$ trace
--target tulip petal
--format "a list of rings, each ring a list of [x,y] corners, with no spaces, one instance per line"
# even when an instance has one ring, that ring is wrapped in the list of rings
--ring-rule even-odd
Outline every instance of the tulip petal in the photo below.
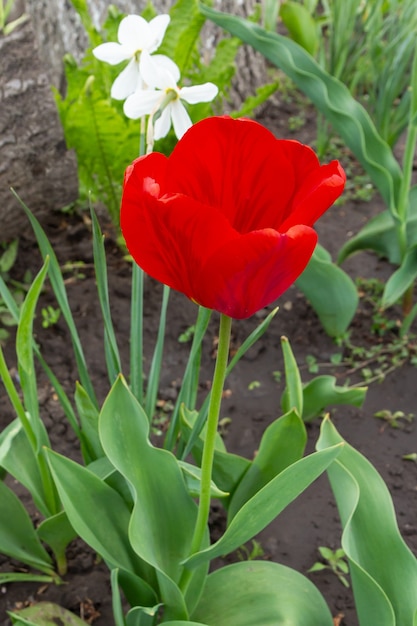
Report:
[[[101,61],[106,62],[112,65],[118,64],[130,58],[130,55],[126,48],[118,43],[114,42],[108,42],[99,45],[93,49],[93,53],[96,58]]]
[[[295,191],[293,165],[287,158],[280,147],[280,143],[270,131],[253,121],[242,119],[236,120],[226,117],[207,118],[193,127],[176,146],[170,158],[170,185],[172,189],[193,197],[203,203],[218,207],[227,216],[234,228],[242,233],[269,227],[279,230],[279,226]]]
[[[139,65],[135,59],[131,59],[128,64],[120,74],[116,78],[111,87],[111,97],[117,100],[124,100],[138,88],[140,82]]]
[[[313,229],[306,226],[296,226],[283,235],[271,229],[252,232],[230,241],[218,249],[199,273],[193,286],[194,299],[204,306],[218,311],[236,319],[247,318],[274,301],[299,277],[310,259],[317,242],[317,234]]]
[[[287,217],[283,222],[281,227],[284,231],[298,223],[302,223],[310,226],[314,224],[328,208],[332,206],[336,199],[342,194],[346,180],[345,172],[337,161],[332,162],[317,169],[311,172],[295,195]]]
[[[192,279],[214,254],[218,248],[239,236],[232,228],[224,216],[214,208],[205,206],[191,199],[178,194],[170,196],[165,193],[165,182],[168,159],[159,153],[152,153],[135,161],[126,171],[121,212],[121,227],[128,248],[134,259],[143,270],[154,278],[194,299],[195,295],[192,285]]]

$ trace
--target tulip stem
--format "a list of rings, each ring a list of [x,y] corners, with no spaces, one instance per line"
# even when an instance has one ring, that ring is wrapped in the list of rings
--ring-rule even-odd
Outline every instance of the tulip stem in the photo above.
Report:
[[[210,511],[212,470],[214,457],[215,445],[223,390],[228,359],[232,319],[227,316],[222,314],[220,320],[219,338],[216,361],[213,379],[208,412],[204,445],[201,467],[201,473],[200,494],[198,512],[194,533],[191,545],[191,554],[197,553],[200,549],[205,535]]]

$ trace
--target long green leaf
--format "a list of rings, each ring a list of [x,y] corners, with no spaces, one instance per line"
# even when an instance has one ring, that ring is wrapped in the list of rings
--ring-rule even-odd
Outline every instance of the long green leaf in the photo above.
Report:
[[[255,458],[241,480],[232,496],[228,510],[228,524],[241,507],[276,476],[286,468],[300,459],[303,455],[307,439],[305,427],[299,415],[295,411],[291,411],[268,426],[263,435]]]
[[[358,306],[358,297],[357,290],[353,281],[344,271],[333,263],[329,254],[322,246],[318,245],[307,267],[296,282],[297,287],[303,292],[316,312],[327,334],[333,337],[339,337],[343,335],[351,322]]]
[[[181,563],[189,554],[192,536],[197,514],[197,508],[186,488],[180,467],[172,453],[152,446],[149,441],[149,421],[144,411],[128,388],[123,379],[119,377],[113,386],[104,404],[100,415],[99,430],[102,444],[107,456],[115,467],[129,482],[134,492],[135,504],[129,529],[130,542],[137,554],[145,561],[156,568],[165,609],[173,619],[186,619],[187,613],[182,596],[177,586],[183,571]],[[200,587],[205,577],[205,569],[201,568],[196,574]]]
[[[348,559],[357,610],[361,626],[396,626],[412,624],[417,608],[417,560],[400,535],[390,494],[382,478],[366,458],[349,445],[345,445],[340,456],[328,470],[329,477],[343,526],[342,545]],[[317,444],[319,451],[344,441],[327,418],[323,423],[320,438]]]
[[[37,439],[37,448],[39,452],[41,445],[48,445],[49,441],[39,415],[38,390],[34,364],[33,343],[33,324],[36,306],[42,289],[48,268],[49,260],[47,256],[43,266],[34,280],[26,296],[21,308],[19,321],[16,338],[16,351],[18,362],[19,376],[24,398],[24,402],[26,410],[29,414],[31,425]]]
[[[104,339],[106,362],[110,384],[113,384],[118,374],[121,373],[121,364],[119,352],[111,315],[108,287],[107,267],[105,250],[104,245],[104,238],[95,212],[91,206],[90,214],[92,222],[94,263],[96,279],[99,301],[104,323],[104,330],[105,334]]]
[[[386,284],[384,290],[381,305],[383,309],[391,306],[396,303],[406,291],[414,282],[417,276],[417,244],[407,250],[400,267],[391,275]]]
[[[232,564],[216,571],[209,575],[202,597],[192,618],[211,626],[276,626],[280,625],[315,626],[332,626],[333,622],[331,614],[322,596],[313,584],[301,574],[283,565],[264,561],[252,561]]]
[[[9,556],[25,564],[49,575],[54,576],[52,560],[41,544],[28,514],[26,510],[16,495],[0,480],[0,552]]]
[[[307,456],[286,468],[259,491],[237,512],[224,534],[216,543],[194,555],[185,561],[187,567],[193,568],[218,556],[222,556],[231,552],[253,537],[266,527],[291,502],[299,495],[319,476],[323,473],[339,454],[341,450],[340,446],[336,446],[325,451],[329,453],[323,457],[317,453]]]
[[[128,538],[128,529],[130,521],[130,511],[122,497],[102,480],[87,469],[71,460],[52,451],[47,449],[47,456],[60,495],[67,515],[71,525],[82,539],[95,550],[111,565],[135,574],[138,579],[152,579],[150,570],[147,566],[135,553],[130,545]],[[143,582],[143,592],[147,598],[154,598],[149,585]]]
[[[88,372],[85,357],[69,304],[63,278],[59,264],[54,251],[44,231],[35,217],[30,210],[14,191],[12,190],[17,199],[25,212],[30,222],[34,232],[43,258],[49,257],[48,275],[51,282],[54,293],[63,316],[69,328],[79,375],[82,384],[89,394],[92,400],[97,404],[93,387]]]
[[[256,24],[238,17],[221,13],[200,3],[200,9],[203,14],[215,23],[257,50],[288,75],[332,125],[368,173],[383,197],[389,209],[395,214],[396,202],[402,178],[401,170],[388,145],[380,136],[365,109],[354,99],[345,85],[330,75],[299,45],[287,37],[266,31]]]
[[[35,451],[30,443],[19,419],[14,419],[0,434],[0,465],[29,491],[38,510],[47,518],[50,514],[48,505],[45,501],[42,477],[39,468],[38,460]]]

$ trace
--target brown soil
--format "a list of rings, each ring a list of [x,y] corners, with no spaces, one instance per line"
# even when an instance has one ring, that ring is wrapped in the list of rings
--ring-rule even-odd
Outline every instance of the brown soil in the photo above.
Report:
[[[320,372],[336,374],[343,385],[348,367],[328,368],[330,356],[339,349],[322,329],[314,313],[295,286],[280,299],[280,310],[266,334],[247,354],[227,381],[228,394],[223,403],[222,415],[231,418],[225,437],[228,450],[252,458],[265,428],[280,414],[279,400],[284,385],[275,381],[273,372],[283,369],[280,342],[282,334],[289,337],[305,381],[309,378],[305,357],[310,354],[327,367]],[[404,455],[417,452],[416,428],[413,420],[396,429],[373,416],[382,409],[414,413],[416,368],[408,363],[391,373],[381,384],[371,384],[363,409],[340,407],[331,409],[332,418],[342,436],[366,456],[381,473],[391,492],[397,513],[400,530],[411,549],[417,554],[417,464],[402,459]],[[318,546],[340,547],[341,530],[335,503],[324,475],[258,537],[266,558],[288,565],[308,575],[325,596],[337,624],[351,626],[358,624],[351,592],[330,572],[307,574],[307,570],[319,559]],[[71,305],[98,394],[102,400],[109,389],[104,365],[102,331],[92,263],[91,233],[86,218],[56,214],[44,226],[61,263],[83,261],[85,278],[68,275],[67,287]],[[75,612],[97,626],[110,626],[113,622],[108,571],[88,547],[78,540],[69,549],[69,571],[62,586],[14,583],[0,588],[0,625],[10,625],[6,611],[33,601],[51,600]],[[194,323],[197,308],[180,294],[172,292],[160,395],[163,400],[175,397],[177,380],[186,361],[188,345],[178,342],[178,336]],[[117,247],[111,227],[101,215],[101,223],[107,237],[111,308],[124,364],[128,364],[130,269]],[[359,229],[369,217],[384,208],[376,194],[370,203],[350,201],[331,209],[317,225],[321,243],[334,255],[345,240]],[[38,318],[36,332],[37,340],[47,361],[69,393],[73,390],[77,375],[64,320],[48,329],[43,329]],[[39,393],[43,415],[54,449],[74,458],[79,459],[77,443],[47,382],[40,377]],[[148,278],[145,295],[145,354],[150,356],[155,338],[162,287]],[[344,267],[352,277],[377,277],[384,281],[391,271],[390,267],[370,254],[362,253],[347,262]],[[370,307],[362,300],[351,331],[354,343],[370,346],[381,340],[371,333]],[[40,257],[32,235],[21,238],[18,262],[13,270],[17,278],[28,268],[35,272],[40,268]],[[264,123],[280,136],[287,135],[289,110],[284,107],[277,111],[270,108],[264,112]],[[217,330],[218,317],[214,316],[205,342],[202,383],[211,379],[213,366],[213,343]],[[237,346],[259,322],[259,315],[249,320],[234,322],[233,341]],[[0,400],[0,429],[15,417],[3,391]],[[307,124],[293,137],[307,142],[314,137],[314,119],[307,114]],[[314,448],[320,424],[317,420],[308,426],[310,452]],[[13,341],[9,341],[5,349],[9,367],[17,367]],[[213,509],[213,535],[222,527],[223,519],[220,509]],[[0,571],[19,569],[19,565],[0,555]],[[42,305],[55,302],[48,288],[43,295]],[[29,498],[17,484],[16,489],[27,506],[31,507]],[[350,383],[360,381],[359,372],[350,374]],[[261,384],[251,390],[249,384],[255,380]]]

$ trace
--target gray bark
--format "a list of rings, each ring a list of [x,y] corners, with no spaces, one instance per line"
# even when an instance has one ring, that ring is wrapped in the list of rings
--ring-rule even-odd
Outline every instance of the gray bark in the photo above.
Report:
[[[40,219],[53,209],[58,209],[76,199],[78,188],[75,157],[66,150],[63,133],[51,91],[49,78],[39,58],[33,30],[30,20],[6,36],[0,34],[0,240],[3,241],[18,235],[27,227],[27,220],[10,190],[11,186]]]

